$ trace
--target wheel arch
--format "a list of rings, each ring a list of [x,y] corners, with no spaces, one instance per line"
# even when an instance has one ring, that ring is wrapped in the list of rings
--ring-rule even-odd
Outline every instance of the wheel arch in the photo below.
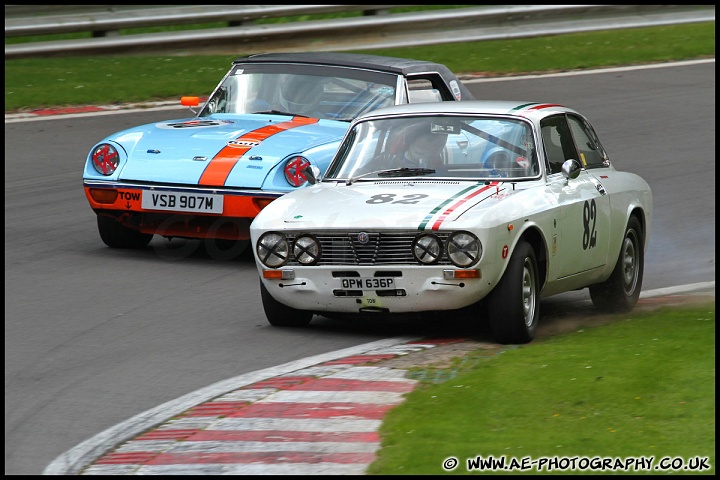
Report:
[[[548,262],[548,252],[547,243],[539,228],[532,226],[527,228],[518,239],[518,243],[522,240],[526,241],[534,250],[537,262],[538,278],[540,285],[539,289],[541,292],[547,282]]]
[[[647,222],[646,213],[642,207],[636,206],[638,207],[633,208],[628,217],[628,222],[631,217],[636,217],[640,225],[642,230],[641,232],[644,249],[646,250],[648,245],[647,226]]]

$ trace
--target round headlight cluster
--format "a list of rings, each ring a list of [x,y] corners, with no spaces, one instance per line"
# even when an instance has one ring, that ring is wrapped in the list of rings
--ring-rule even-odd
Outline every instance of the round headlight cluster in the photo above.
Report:
[[[471,266],[478,262],[482,253],[482,247],[478,238],[470,232],[459,231],[449,236],[444,250],[447,257],[455,266],[462,268],[466,268]],[[412,252],[414,257],[418,262],[428,265],[438,263],[443,253],[443,245],[441,240],[438,236],[431,234],[424,234],[415,238],[412,245]]]
[[[452,234],[447,241],[447,254],[450,261],[455,265],[462,268],[466,268],[471,266],[478,262],[482,253],[482,246],[478,238],[470,232],[459,231]]]
[[[112,175],[115,171],[119,163],[119,154],[115,147],[109,144],[99,144],[93,151],[91,155],[93,166],[97,172],[103,175]]]
[[[439,238],[434,235],[420,235],[413,241],[412,252],[414,256],[420,263],[427,264],[434,264],[439,261],[442,251],[442,244]]]
[[[293,255],[298,262],[303,265],[314,265],[319,259],[321,250],[319,242],[315,237],[308,235],[303,235],[297,238],[291,245],[287,238],[283,234],[276,232],[266,232],[259,238],[256,248],[258,259],[265,265],[272,268],[277,268],[283,266],[290,258],[291,248]]]
[[[482,254],[482,246],[479,239],[472,232],[458,231],[449,236],[444,247],[442,240],[435,234],[421,234],[414,239],[411,247],[414,258],[422,264],[429,265],[437,264],[441,259],[444,252],[451,263],[460,268],[468,268],[474,265],[479,261]],[[299,264],[308,266],[317,264],[320,260],[322,249],[319,241],[314,235],[302,234],[291,243],[283,233],[270,231],[263,234],[259,237],[256,247],[257,257],[261,263],[270,268],[278,268],[286,264],[293,257]]]
[[[299,263],[306,265],[311,265],[316,263],[320,256],[320,245],[316,238],[308,235],[303,235],[296,239],[293,245],[293,254]]]
[[[256,252],[259,260],[265,265],[272,268],[276,268],[285,264],[289,258],[290,250],[289,243],[284,235],[274,232],[266,232],[258,240],[256,248]]]
[[[287,162],[284,169],[285,178],[289,184],[295,187],[298,187],[306,183],[307,179],[303,171],[310,164],[309,160],[302,156],[297,155],[290,158]]]

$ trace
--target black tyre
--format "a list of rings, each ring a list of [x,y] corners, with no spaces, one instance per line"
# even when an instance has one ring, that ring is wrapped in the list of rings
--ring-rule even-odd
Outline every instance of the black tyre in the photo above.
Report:
[[[497,342],[504,344],[521,344],[531,342],[535,336],[539,319],[539,282],[536,256],[532,247],[526,242],[521,240],[516,247],[512,254],[506,271],[498,284],[484,301],[491,331]]]
[[[283,304],[274,299],[261,281],[260,284],[262,301],[265,314],[270,324],[274,326],[283,327],[304,327],[308,325],[312,319],[314,313],[306,311],[294,309]]]
[[[635,217],[631,217],[626,228],[619,256],[615,267],[610,277],[605,282],[589,286],[589,290],[592,301],[596,309],[608,313],[618,313],[627,312],[633,309],[639,298],[641,290],[644,270],[644,237],[639,220]]]
[[[97,220],[98,231],[102,240],[107,246],[112,248],[135,249],[140,249],[146,247],[152,239],[153,235],[140,232],[136,230],[130,229],[123,226],[116,220],[112,218],[98,215]]]

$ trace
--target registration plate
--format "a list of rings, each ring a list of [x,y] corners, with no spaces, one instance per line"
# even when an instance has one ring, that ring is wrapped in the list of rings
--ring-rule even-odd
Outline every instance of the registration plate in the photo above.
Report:
[[[162,192],[143,190],[142,195],[142,208],[152,210],[161,210],[182,212],[223,214],[223,196],[214,194],[189,193],[185,193],[166,191]]]
[[[387,278],[383,277],[371,277],[367,278],[355,277],[349,278],[341,278],[342,289],[370,289],[374,290],[391,289],[395,289],[394,280],[392,277]]]

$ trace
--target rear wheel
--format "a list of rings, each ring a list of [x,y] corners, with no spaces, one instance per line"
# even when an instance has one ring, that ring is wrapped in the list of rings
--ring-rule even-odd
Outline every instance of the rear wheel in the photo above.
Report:
[[[303,327],[308,325],[312,319],[313,314],[312,312],[295,309],[287,306],[275,300],[262,282],[260,282],[261,292],[261,297],[265,314],[270,324],[274,326],[283,327]]]
[[[589,291],[593,304],[598,310],[609,313],[619,313],[631,311],[639,299],[643,277],[644,265],[643,234],[639,220],[635,217],[631,217],[626,229],[617,263],[610,277],[605,282],[590,286]]]
[[[127,228],[122,225],[116,220],[112,218],[98,215],[97,220],[98,231],[103,242],[108,246],[112,248],[135,249],[140,249],[146,247],[154,235],[143,233],[139,231]]]
[[[536,256],[532,247],[526,242],[521,240],[513,252],[506,271],[498,284],[484,301],[491,330],[497,342],[504,344],[521,344],[530,342],[535,336],[539,319],[539,282]]]

